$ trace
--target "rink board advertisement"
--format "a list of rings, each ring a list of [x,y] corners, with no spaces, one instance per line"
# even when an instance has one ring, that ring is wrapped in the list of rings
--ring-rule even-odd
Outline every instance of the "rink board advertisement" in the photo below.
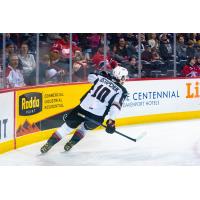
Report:
[[[9,92],[5,93],[0,93],[0,129],[0,143],[10,140],[13,140],[14,138],[14,92]]]
[[[14,92],[7,92],[3,93],[0,93],[0,153],[3,153],[9,151],[13,149],[15,144],[14,141],[14,132],[15,134],[14,125]]]
[[[119,116],[119,118],[129,117],[150,115],[170,113],[188,112],[195,111],[200,111],[200,79],[173,79],[171,80],[159,80],[151,81],[153,80],[139,81],[131,81],[126,83],[125,86],[129,92],[129,96],[124,102],[123,106],[122,111]]]
[[[93,85],[85,83],[86,84],[71,84],[48,86],[50,85],[17,90],[10,92],[0,93],[0,103],[1,107],[0,114],[0,153],[16,148],[41,141],[47,139],[63,122],[63,115],[79,104],[81,98],[88,90]],[[172,79],[168,80],[147,80],[129,81],[125,83],[129,96],[124,102],[121,112],[117,118],[117,126],[122,125],[162,121],[183,119],[200,118],[200,79]]]
[[[68,85],[38,88],[22,90],[16,91],[16,136],[19,137],[28,134],[55,128],[59,126],[63,123],[63,113],[67,112],[80,103],[80,97],[92,86],[89,84],[77,84],[75,85]]]
[[[131,124],[136,117],[142,117],[146,119],[152,116],[169,114],[169,121],[172,114],[175,114],[173,119],[177,118],[177,113],[189,113],[193,111],[198,112],[200,108],[200,79],[172,79],[168,80],[161,80],[129,81],[124,84],[127,89],[130,96],[125,100],[120,114],[117,119],[120,121],[119,125],[125,125],[127,119],[131,119],[130,122]],[[40,131],[44,131],[59,127],[63,122],[62,118],[64,113],[69,111],[79,103],[82,96],[91,86],[91,84],[76,84],[72,85],[68,85],[48,87],[36,88],[16,91],[16,135],[17,137]],[[152,121],[158,121],[155,117]]]

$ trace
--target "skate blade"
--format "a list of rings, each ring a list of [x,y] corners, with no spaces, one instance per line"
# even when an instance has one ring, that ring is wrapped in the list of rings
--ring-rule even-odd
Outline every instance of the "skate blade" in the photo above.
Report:
[[[41,153],[41,152],[36,155],[37,156],[39,157],[47,155],[48,152],[44,153]]]
[[[65,151],[65,150],[59,153],[64,154],[65,154],[69,152],[70,151]]]

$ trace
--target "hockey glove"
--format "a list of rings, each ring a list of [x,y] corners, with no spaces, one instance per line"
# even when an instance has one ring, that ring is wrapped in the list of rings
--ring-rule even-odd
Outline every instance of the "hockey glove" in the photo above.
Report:
[[[115,121],[110,119],[108,121],[107,119],[106,125],[107,123],[106,132],[112,134],[115,132]]]

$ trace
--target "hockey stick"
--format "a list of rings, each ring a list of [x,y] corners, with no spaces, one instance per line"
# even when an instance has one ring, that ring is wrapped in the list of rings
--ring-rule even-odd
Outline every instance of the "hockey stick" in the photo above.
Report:
[[[116,130],[114,132],[126,138],[135,142],[143,138],[146,134],[146,132],[144,132],[136,138],[132,138]],[[80,113],[78,113],[78,117],[79,116],[83,118],[96,124],[97,125],[101,126],[105,128],[106,128],[106,126],[88,117]]]

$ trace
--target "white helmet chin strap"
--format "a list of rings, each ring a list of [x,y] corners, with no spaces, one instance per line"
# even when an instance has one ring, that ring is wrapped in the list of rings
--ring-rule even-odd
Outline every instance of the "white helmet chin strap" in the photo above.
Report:
[[[126,77],[122,77],[122,79],[120,81],[121,84],[124,84],[126,80]]]

